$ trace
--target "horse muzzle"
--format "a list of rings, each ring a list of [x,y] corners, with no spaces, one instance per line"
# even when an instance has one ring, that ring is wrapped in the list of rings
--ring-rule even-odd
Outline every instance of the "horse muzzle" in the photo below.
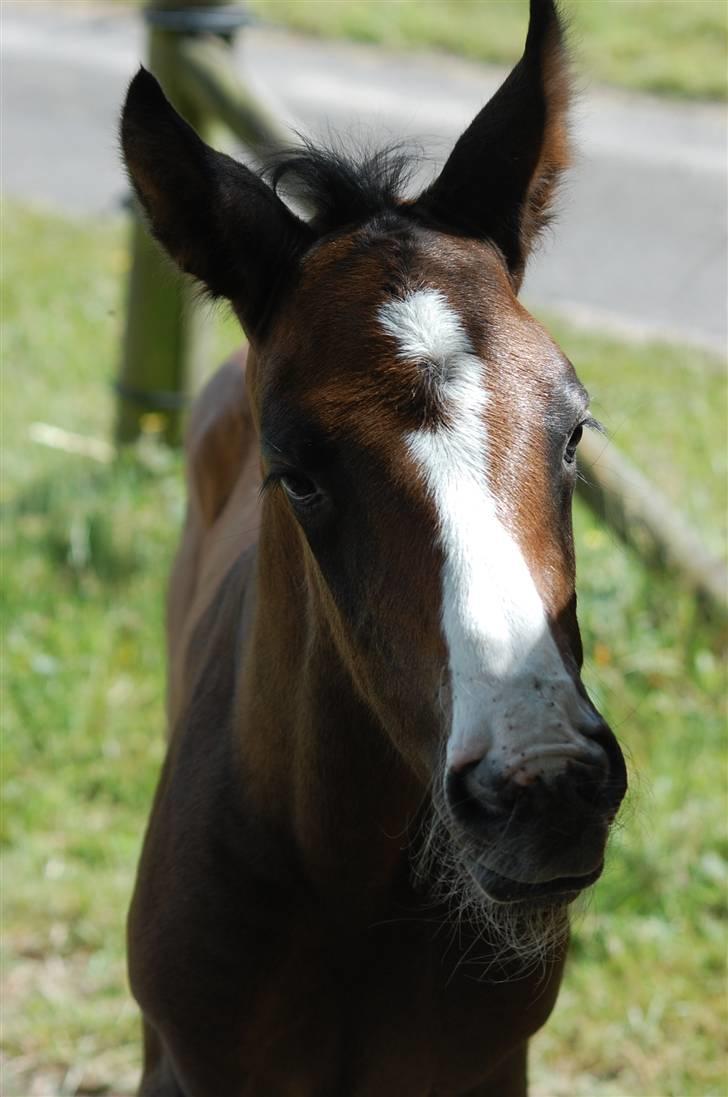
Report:
[[[555,745],[539,752],[538,748],[498,765],[489,755],[461,769],[450,769],[445,780],[445,796],[454,831],[470,874],[484,894],[495,902],[568,902],[601,875],[609,829],[626,791],[627,779],[623,756],[611,731],[604,724],[596,735],[591,730],[587,749],[560,753]]]

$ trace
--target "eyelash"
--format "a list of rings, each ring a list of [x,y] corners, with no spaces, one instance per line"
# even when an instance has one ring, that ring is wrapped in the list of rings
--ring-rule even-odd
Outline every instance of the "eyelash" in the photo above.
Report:
[[[321,493],[316,483],[303,474],[291,469],[272,469],[264,479],[259,492],[261,497],[274,488],[281,487],[290,502],[294,505],[306,505],[311,509],[321,500]],[[303,492],[299,495],[285,486],[286,479],[293,481],[297,480],[309,483],[314,490],[309,494]],[[306,498],[310,501],[305,503]]]
[[[259,489],[259,497],[262,498],[278,485],[283,474],[282,472],[276,471],[270,471],[264,478]]]

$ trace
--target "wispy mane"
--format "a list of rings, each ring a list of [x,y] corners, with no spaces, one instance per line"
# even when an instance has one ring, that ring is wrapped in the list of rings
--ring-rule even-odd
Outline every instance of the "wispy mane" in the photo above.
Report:
[[[269,161],[264,172],[276,192],[282,191],[303,206],[313,227],[320,232],[329,232],[349,225],[363,223],[378,214],[396,210],[401,203],[406,186],[418,164],[418,158],[411,149],[397,144],[377,149],[366,147],[347,149],[333,145],[329,147],[318,147],[304,139],[301,146],[282,151]]]

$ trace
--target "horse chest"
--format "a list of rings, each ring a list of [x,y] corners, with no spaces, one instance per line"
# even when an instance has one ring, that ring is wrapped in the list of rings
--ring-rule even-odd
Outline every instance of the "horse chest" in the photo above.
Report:
[[[481,1085],[543,1023],[555,999],[560,970],[547,979],[488,984],[473,967],[458,967],[461,956],[447,944],[447,933],[433,936],[432,927],[411,920],[383,925],[355,936],[322,929],[292,896],[284,916],[270,926],[265,912],[250,909],[242,931],[222,911],[240,898],[207,892],[204,913],[188,903],[186,925],[178,926],[171,964],[180,978],[180,957],[197,953],[187,981],[193,992],[175,990],[175,1001],[162,1005],[162,1032],[178,1068],[184,1070],[185,1092],[235,1097],[430,1097],[464,1094]],[[158,988],[165,980],[163,971],[156,972]]]
[[[556,998],[561,976],[561,964],[536,976],[513,981],[489,982],[477,963],[459,968],[463,956],[437,937],[433,942],[430,928],[405,923],[389,932],[374,932],[364,941],[352,942],[331,961],[332,942],[323,940],[302,969],[291,1000],[283,1006],[291,1024],[305,1017],[311,1033],[304,1043],[312,1057],[312,1080],[320,1066],[319,1049],[328,1046],[333,1080],[322,1091],[314,1085],[300,1093],[343,1095],[350,1097],[431,1097],[464,1094],[484,1085],[547,1019]],[[504,1085],[491,1091],[503,1097],[511,1091]]]
[[[400,956],[371,970],[352,974],[349,979],[325,977],[314,965],[303,965],[298,973],[288,971],[287,998],[282,1002],[276,992],[262,995],[254,1014],[253,1029],[257,1046],[264,1050],[256,1062],[247,1061],[255,1079],[250,1088],[250,1097],[266,1092],[307,1097],[423,1097],[465,1094],[484,1084],[541,1023],[551,1006],[534,1005],[530,991],[472,982],[468,988],[456,977],[448,988],[435,985],[441,974],[428,965],[426,956]],[[271,1033],[287,1034],[277,1047],[271,1040]]]

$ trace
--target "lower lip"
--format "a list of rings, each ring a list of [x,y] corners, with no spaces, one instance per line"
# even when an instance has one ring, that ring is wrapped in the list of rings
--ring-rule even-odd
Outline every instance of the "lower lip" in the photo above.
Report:
[[[557,878],[552,880],[530,884],[525,882],[512,880],[476,863],[468,866],[472,877],[487,897],[495,902],[501,903],[536,902],[567,903],[573,900],[581,891],[595,883],[601,874],[603,867],[602,863],[590,873],[582,876]]]

